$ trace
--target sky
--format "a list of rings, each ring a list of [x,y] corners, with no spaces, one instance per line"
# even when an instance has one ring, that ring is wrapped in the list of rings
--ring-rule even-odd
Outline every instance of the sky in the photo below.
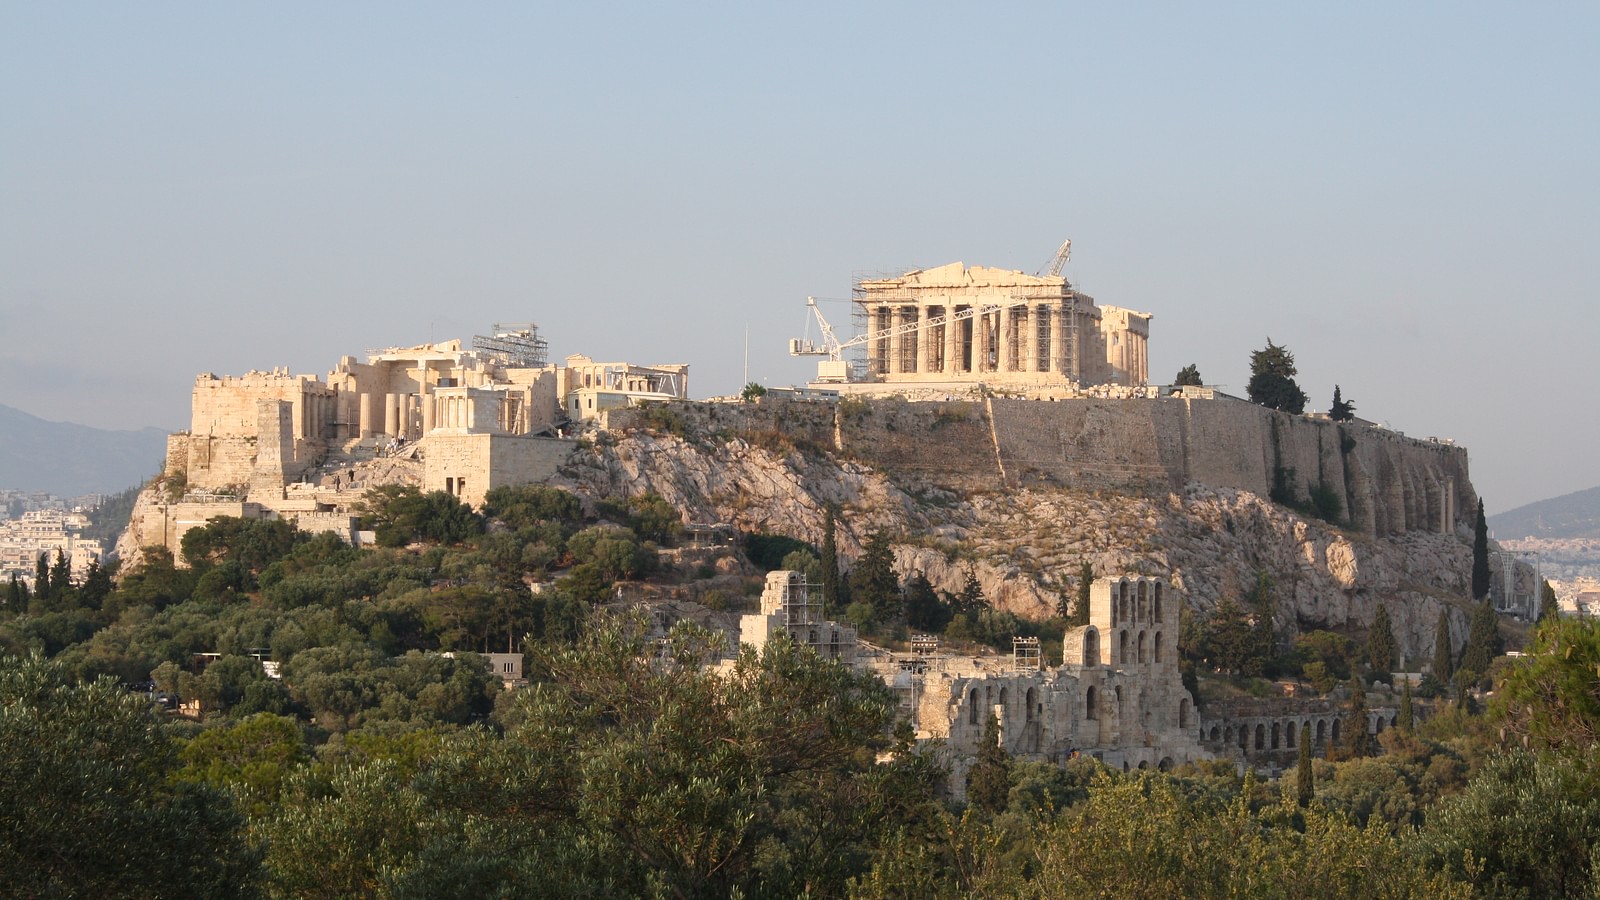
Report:
[[[816,360],[786,356],[787,338],[805,335],[808,294],[846,334],[853,277],[954,262],[1036,271],[1071,237],[1070,280],[1101,303],[1151,312],[1150,379],[1161,384],[1192,362],[1208,382],[1243,395],[1250,353],[1271,339],[1293,351],[1311,408],[1326,409],[1336,383],[1360,415],[1414,436],[1450,438],[1469,447],[1473,481],[1491,514],[1600,483],[1596,348],[1600,343],[1600,270],[1589,261],[1600,237],[1600,6],[1593,3],[915,3],[97,4],[0,0],[0,402],[45,418],[112,428],[184,428],[193,376],[279,367],[318,375],[366,349],[485,334],[494,322],[536,322],[557,359],[571,353],[643,363],[688,363],[694,396],[735,394],[746,380],[781,386],[807,380]]]

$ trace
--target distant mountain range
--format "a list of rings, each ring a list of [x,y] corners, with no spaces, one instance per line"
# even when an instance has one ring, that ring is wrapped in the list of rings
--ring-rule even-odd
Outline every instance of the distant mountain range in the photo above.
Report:
[[[1528,537],[1549,539],[1600,538],[1600,486],[1525,505],[1509,511],[1488,517],[1487,522],[1497,539],[1513,540]]]
[[[133,486],[159,473],[165,456],[166,433],[153,427],[137,430],[105,430],[77,424],[47,421],[12,407],[0,405],[0,488],[29,491],[44,491],[65,497],[98,492],[112,493]]]

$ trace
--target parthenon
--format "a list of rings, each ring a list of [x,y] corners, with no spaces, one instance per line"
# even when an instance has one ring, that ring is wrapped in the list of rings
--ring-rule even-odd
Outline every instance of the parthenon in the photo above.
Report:
[[[1152,315],[1118,307],[1097,307],[1093,298],[1079,291],[1060,275],[1036,275],[957,262],[931,269],[911,271],[897,277],[865,279],[856,282],[853,300],[871,338],[867,343],[867,381],[898,383],[977,382],[1020,387],[1069,383],[1143,385],[1148,377],[1146,349]]]

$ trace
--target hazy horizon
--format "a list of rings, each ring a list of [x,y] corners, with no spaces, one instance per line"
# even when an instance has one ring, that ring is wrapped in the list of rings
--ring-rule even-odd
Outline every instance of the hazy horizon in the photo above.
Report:
[[[323,374],[344,354],[483,333],[493,322],[535,321],[552,354],[689,364],[692,395],[734,394],[744,379],[746,328],[751,381],[803,383],[815,361],[787,358],[785,342],[806,328],[805,297],[847,299],[853,274],[956,262],[1037,271],[1068,236],[1075,252],[1065,274],[1099,302],[1151,312],[1150,380],[1163,383],[1188,362],[1230,393],[1244,394],[1249,353],[1271,339],[1294,352],[1311,409],[1327,409],[1335,383],[1360,415],[1415,436],[1451,438],[1469,448],[1473,481],[1492,513],[1590,487],[1600,424],[1586,390],[1600,324],[1587,254],[1600,238],[1600,125],[1592,114],[1600,73],[1591,48],[1600,8],[1573,3],[1511,9],[1486,5],[1007,5],[977,13],[939,5],[667,8],[277,4],[260,8],[0,3],[0,269],[0,401],[45,419],[112,428],[184,428],[193,376],[274,368]],[[848,304],[833,302],[823,312],[847,332]]]

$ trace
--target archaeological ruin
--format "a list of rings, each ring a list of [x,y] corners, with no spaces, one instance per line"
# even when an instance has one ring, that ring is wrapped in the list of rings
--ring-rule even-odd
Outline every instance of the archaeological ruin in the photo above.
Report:
[[[184,532],[217,516],[289,518],[308,530],[329,530],[352,538],[352,508],[368,487],[388,483],[412,484],[426,491],[443,491],[476,506],[491,488],[547,479],[575,445],[564,433],[570,423],[639,402],[686,399],[688,365],[643,366],[572,355],[562,365],[547,362],[547,345],[533,324],[497,325],[492,335],[475,337],[469,347],[458,340],[368,351],[364,362],[347,355],[325,376],[292,374],[285,368],[234,376],[198,375],[193,386],[190,430],[169,436],[164,473],[168,485],[181,488],[164,502],[138,511],[118,550],[157,545],[177,550]]]

